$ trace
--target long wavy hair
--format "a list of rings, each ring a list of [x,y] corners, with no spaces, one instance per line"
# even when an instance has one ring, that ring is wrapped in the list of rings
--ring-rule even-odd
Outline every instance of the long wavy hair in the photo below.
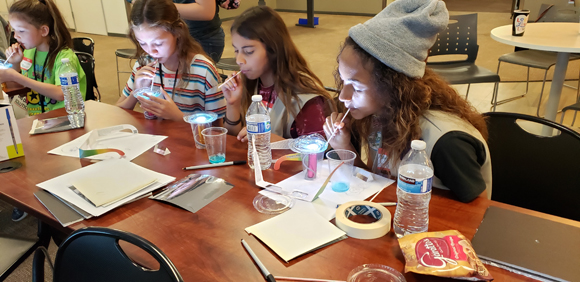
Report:
[[[317,94],[324,97],[331,109],[335,108],[330,94],[325,90],[321,81],[310,69],[306,61],[296,47],[292,40],[284,22],[277,12],[266,6],[255,6],[245,11],[235,19],[231,27],[231,33],[236,33],[247,39],[261,41],[266,47],[267,54],[270,69],[274,72],[275,82],[275,90],[281,100],[294,119],[298,113],[292,106],[292,98],[299,102],[298,94]],[[242,97],[242,109],[244,112],[249,108],[251,101],[258,79],[251,80],[243,76],[244,86],[244,94]],[[304,106],[299,103],[300,107]]]
[[[178,52],[178,58],[179,64],[178,66],[180,78],[176,87],[183,88],[187,86],[189,74],[189,65],[193,57],[197,54],[201,54],[211,61],[211,59],[204,51],[200,44],[191,37],[187,25],[180,17],[177,8],[171,0],[138,0],[134,2],[130,15],[130,27],[128,36],[136,47],[136,57],[142,66],[146,64],[144,57],[146,53],[141,47],[135,36],[134,29],[139,27],[145,25],[151,28],[161,28],[171,33],[176,39],[176,52]]]
[[[422,78],[411,78],[392,69],[378,60],[363,49],[351,38],[347,37],[341,48],[340,55],[345,48],[352,48],[365,66],[371,72],[373,87],[377,96],[375,100],[381,104],[381,111],[359,120],[351,120],[353,143],[358,144],[369,152],[369,136],[378,128],[382,135],[382,148],[388,156],[391,165],[397,165],[402,155],[409,147],[412,140],[419,139],[421,135],[421,129],[419,124],[420,118],[427,110],[438,110],[454,114],[471,123],[482,135],[486,140],[488,135],[486,123],[482,115],[478,113],[474,107],[464,99],[446,82],[431,70],[427,68]],[[342,89],[343,85],[337,69],[334,73],[338,91]]]
[[[65,21],[53,0],[20,0],[13,3],[9,9],[9,14],[26,21],[36,27],[37,29],[44,25],[48,26],[49,30],[48,36],[49,42],[48,60],[47,65],[48,69],[52,69],[56,58],[59,52],[64,49],[73,48],[72,39],[70,33],[67,28]]]

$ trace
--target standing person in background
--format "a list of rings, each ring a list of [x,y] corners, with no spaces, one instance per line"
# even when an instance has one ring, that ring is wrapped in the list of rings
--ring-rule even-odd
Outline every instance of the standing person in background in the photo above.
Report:
[[[233,135],[237,134],[240,141],[247,142],[247,132],[244,126],[244,117],[251,103],[251,96],[259,93],[262,97],[262,101],[270,113],[272,133],[286,138],[293,138],[314,133],[323,133],[324,118],[335,109],[331,96],[324,88],[321,81],[310,69],[305,59],[300,53],[291,38],[285,23],[275,11],[266,6],[255,6],[245,11],[237,17],[231,27],[232,43],[236,56],[236,62],[240,67],[241,73],[228,81],[222,88],[228,104],[224,121],[229,133]]]
[[[427,143],[426,148],[434,167],[433,187],[448,189],[462,202],[469,202],[480,196],[491,197],[491,162],[486,140],[487,128],[484,118],[446,82],[427,67],[425,61],[429,49],[435,42],[437,33],[445,31],[449,17],[444,1],[437,0],[397,0],[364,24],[359,24],[351,28],[338,56],[337,82],[340,92],[339,99],[348,108],[354,121],[341,123],[342,113],[334,113],[328,117],[324,129],[328,138],[336,130],[335,136],[329,144],[335,149],[344,149],[361,152],[364,147],[370,156],[366,166],[376,173],[396,176],[399,163],[408,150],[412,140],[422,139]],[[361,160],[357,158],[358,165],[365,167]]]
[[[219,8],[217,0],[173,0],[179,12],[180,16],[186,23],[189,29],[191,36],[200,43],[206,53],[210,56],[214,63],[218,63],[221,58],[225,45],[225,34],[221,26],[221,20],[219,16]]]

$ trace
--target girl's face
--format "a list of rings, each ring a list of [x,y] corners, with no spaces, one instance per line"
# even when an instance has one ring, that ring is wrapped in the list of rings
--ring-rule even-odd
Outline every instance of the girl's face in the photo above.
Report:
[[[341,79],[343,83],[343,87],[339,96],[339,100],[344,103],[346,107],[350,109],[351,116],[356,119],[360,119],[376,113],[380,110],[384,102],[376,100],[379,96],[372,83],[372,77],[371,73],[363,64],[359,57],[355,52],[351,46],[346,46],[338,58],[338,68]]]
[[[134,35],[141,48],[152,57],[162,64],[166,63],[171,57],[177,56],[176,51],[176,37],[171,32],[159,27],[150,27],[146,25],[142,25],[134,28]]]
[[[22,46],[26,49],[31,49],[39,46],[47,41],[48,29],[47,25],[43,25],[39,28],[38,28],[19,17],[10,14],[9,21],[10,24],[14,30],[14,36],[21,46]]]
[[[265,44],[257,40],[251,40],[244,37],[233,31],[232,36],[232,44],[234,48],[236,56],[236,62],[240,67],[241,72],[249,79],[253,80],[271,72],[270,68]]]

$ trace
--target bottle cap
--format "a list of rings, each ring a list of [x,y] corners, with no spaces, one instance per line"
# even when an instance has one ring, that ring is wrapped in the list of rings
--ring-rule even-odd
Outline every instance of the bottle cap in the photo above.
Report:
[[[258,102],[262,101],[262,96],[260,95],[253,95],[252,97],[252,101],[254,102]]]
[[[62,58],[61,61],[63,63],[69,63],[69,59],[67,58]]]
[[[422,140],[413,140],[411,143],[411,148],[415,150],[425,150],[426,146],[426,143]]]

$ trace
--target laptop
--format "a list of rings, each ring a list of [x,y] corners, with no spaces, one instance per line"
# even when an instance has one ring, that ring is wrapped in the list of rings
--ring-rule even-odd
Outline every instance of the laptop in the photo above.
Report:
[[[472,245],[480,259],[493,262],[509,270],[514,270],[540,278],[545,281],[580,281],[580,228],[565,224],[493,206],[489,206],[481,223],[472,241]]]

